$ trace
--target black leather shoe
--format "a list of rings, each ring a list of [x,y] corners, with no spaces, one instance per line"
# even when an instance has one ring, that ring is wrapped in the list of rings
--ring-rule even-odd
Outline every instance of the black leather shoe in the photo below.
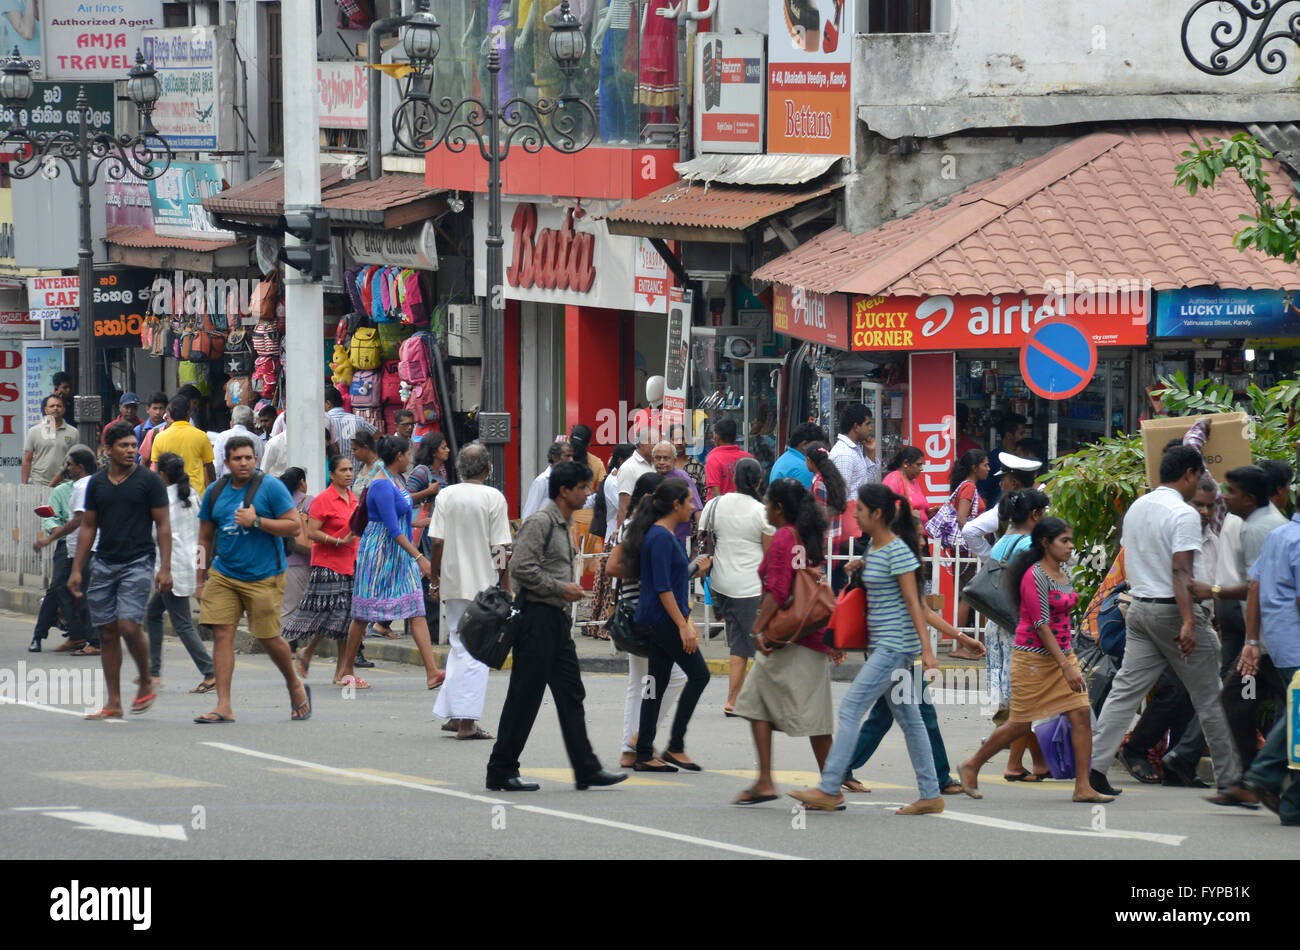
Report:
[[[1117,795],[1122,794],[1122,790],[1116,789],[1110,784],[1105,774],[1098,770],[1092,769],[1089,776],[1089,783],[1094,790],[1105,795]]]
[[[372,668],[376,665],[359,652],[354,661],[354,668]]]
[[[620,783],[628,778],[627,773],[617,772],[602,769],[592,775],[577,781],[575,786],[579,790],[585,790],[591,786],[610,786]]]
[[[1205,789],[1211,787],[1199,778],[1195,771],[1190,771],[1185,767],[1185,763],[1172,753],[1164,755],[1161,761],[1165,774],[1162,784],[1168,787],[1187,787]]]
[[[540,785],[532,782],[526,782],[516,776],[508,779],[495,781],[490,780],[485,783],[488,791],[512,791],[517,792],[536,791],[540,789]]]
[[[28,652],[39,653],[42,651],[42,640],[36,637],[33,637],[28,648]]]

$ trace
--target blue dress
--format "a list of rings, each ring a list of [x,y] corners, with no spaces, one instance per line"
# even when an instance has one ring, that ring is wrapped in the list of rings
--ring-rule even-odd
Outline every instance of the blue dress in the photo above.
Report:
[[[400,481],[392,479],[386,469],[368,486],[367,505],[369,520],[358,546],[352,603],[353,618],[369,621],[389,621],[425,615],[425,605],[417,563],[397,543],[397,533],[405,534],[409,541],[412,536],[412,508],[411,495]]]

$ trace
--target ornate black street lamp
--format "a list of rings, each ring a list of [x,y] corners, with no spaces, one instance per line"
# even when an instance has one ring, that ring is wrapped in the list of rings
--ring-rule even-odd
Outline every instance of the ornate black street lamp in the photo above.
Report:
[[[473,98],[434,98],[432,68],[440,47],[439,23],[422,0],[419,11],[407,18],[401,39],[413,72],[408,76],[402,102],[392,118],[396,143],[411,152],[426,153],[441,145],[453,152],[463,152],[472,137],[488,165],[487,312],[483,327],[483,397],[478,419],[480,438],[490,446],[493,466],[492,484],[503,488],[505,443],[510,439],[510,415],[505,411],[504,278],[500,168],[515,143],[527,153],[537,153],[545,146],[570,155],[588,147],[597,128],[593,109],[580,99],[573,82],[587,47],[580,22],[570,11],[569,0],[563,0],[553,21],[549,47],[565,82],[557,99],[532,101],[518,96],[500,104],[497,77],[502,68],[499,51],[494,43],[488,54],[488,102]]]
[[[1236,72],[1253,59],[1264,74],[1277,74],[1287,66],[1287,55],[1283,47],[1269,45],[1280,40],[1300,45],[1300,3],[1295,0],[1197,0],[1185,16],[1182,27],[1182,43],[1186,58],[1195,67],[1211,75],[1222,76]],[[1214,50],[1205,58],[1193,51],[1189,36],[1195,16],[1206,6],[1213,6],[1220,17],[1209,30],[1209,39]],[[1201,18],[1201,24],[1209,23],[1207,18]],[[1281,15],[1288,6],[1288,15]]]
[[[93,307],[90,189],[106,164],[108,178],[122,180],[128,171],[144,180],[156,179],[168,169],[174,153],[153,127],[151,115],[162,90],[153,67],[137,50],[136,65],[128,72],[127,91],[139,112],[140,132],[131,136],[89,131],[88,118],[91,109],[83,86],[79,91],[73,111],[78,115],[78,132],[31,132],[26,126],[25,109],[33,91],[30,68],[22,59],[16,46],[11,57],[0,70],[0,101],[15,114],[14,124],[0,136],[0,148],[13,151],[15,158],[9,173],[16,179],[27,179],[39,172],[51,179],[59,175],[61,161],[80,191],[79,298],[79,393],[74,404],[80,440],[91,447],[98,444],[103,402],[95,375],[96,364]]]

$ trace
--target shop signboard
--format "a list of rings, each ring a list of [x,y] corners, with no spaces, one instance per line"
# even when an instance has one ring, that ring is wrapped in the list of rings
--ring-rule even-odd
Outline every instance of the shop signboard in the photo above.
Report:
[[[25,123],[29,132],[46,134],[64,132],[75,134],[79,133],[79,113],[74,109],[80,89],[84,89],[88,101],[87,124],[89,132],[115,135],[115,114],[114,87],[109,83],[34,82],[32,95],[26,106],[15,110],[0,104],[0,122],[7,126],[17,125],[19,120]]]
[[[144,30],[142,40],[144,58],[154,66],[162,91],[152,118],[160,135],[174,150],[225,151],[234,149],[234,80],[235,74],[233,28],[228,26],[194,26],[182,28]]]
[[[14,484],[20,481],[23,446],[26,434],[24,396],[25,378],[21,343],[18,339],[0,337],[0,479]]]
[[[637,309],[645,312],[666,313],[669,308],[669,280],[667,264],[647,238],[636,238],[635,277],[636,285]]]
[[[40,7],[43,21],[45,78],[82,81],[91,80],[109,81],[125,79],[129,70],[134,67],[136,50],[141,47],[144,29],[161,28],[164,24],[162,0],[109,0],[105,2],[86,2],[82,0],[42,0]]]
[[[40,423],[43,416],[42,406],[44,400],[52,391],[52,376],[64,369],[63,346],[45,341],[25,341],[23,350],[25,409],[25,429]]]
[[[75,310],[79,307],[79,278],[75,276],[28,277],[28,300],[30,309],[34,311],[39,310],[68,309]]]
[[[148,182],[154,228],[159,235],[220,241],[235,240],[233,232],[218,229],[202,204],[203,199],[220,192],[224,187],[222,167],[217,163],[173,162],[164,173]]]
[[[138,347],[145,313],[153,296],[154,274],[142,270],[96,271],[93,283],[92,300],[94,319],[94,334],[99,346],[105,348]]]
[[[120,180],[109,177],[104,181],[106,227],[130,227],[153,231],[152,207],[148,183],[127,170]]]
[[[955,459],[956,432],[955,411],[955,356],[951,353],[914,353],[909,356],[910,426],[910,444],[920,449],[924,455],[919,483],[931,506],[943,505],[950,496],[949,479]]]
[[[352,62],[321,62],[316,63],[318,92],[319,122],[320,128],[343,129],[365,129],[367,125],[367,105],[369,92],[370,70],[365,64]]]
[[[665,377],[662,425],[665,434],[674,424],[684,424],[686,400],[686,392],[689,376],[692,292],[674,286],[669,292],[669,303],[667,327]]]
[[[777,283],[774,287],[772,323],[774,331],[801,339],[845,350],[849,349],[848,314],[848,297],[842,294],[819,294]]]
[[[1300,337],[1300,303],[1295,291],[1267,290],[1240,290],[1211,287],[1159,291],[1156,296],[1156,316],[1155,337],[1160,338],[1187,338]]]
[[[359,264],[404,267],[432,271],[438,269],[438,257],[436,243],[436,230],[431,220],[403,229],[387,230],[355,229],[345,232],[344,245],[353,262]]]
[[[765,102],[765,60],[764,37],[760,35],[733,35],[706,33],[698,36],[696,43],[695,101],[696,105],[695,153],[762,153],[764,144],[763,125]]]
[[[33,309],[30,313],[33,320],[44,323],[44,339],[51,340],[77,340],[79,336],[79,316],[76,310],[44,309],[39,310]]]
[[[1040,295],[1008,294],[988,296],[854,297],[850,310],[851,350],[870,351],[1019,348],[1037,324],[1056,317],[1068,316],[1087,333],[1094,345],[1145,345],[1148,319],[1145,304],[1122,295],[1112,302],[1105,298],[1063,307],[1057,297]]]
[[[856,3],[845,0],[769,0],[769,30],[767,113],[767,152],[847,156],[851,154],[854,124],[851,75]]]
[[[646,297],[637,295],[636,268],[637,238],[611,235],[604,221],[594,219],[614,204],[602,201],[584,202],[580,216],[571,208],[553,205],[549,200],[503,202],[504,286],[499,290],[505,299],[648,312]],[[486,266],[487,202],[475,202],[475,295],[488,296]]]

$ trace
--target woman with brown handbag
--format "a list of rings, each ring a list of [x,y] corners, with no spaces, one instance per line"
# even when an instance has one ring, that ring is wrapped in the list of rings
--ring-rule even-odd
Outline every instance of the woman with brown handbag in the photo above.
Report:
[[[803,636],[793,644],[776,649],[764,638],[768,622],[791,597],[798,568],[818,569],[824,561],[826,532],[830,521],[825,510],[796,478],[781,478],[772,483],[766,496],[766,518],[776,529],[759,569],[763,595],[752,636],[758,655],[735,704],[735,714],[750,720],[759,764],[758,779],[731,802],[737,805],[749,805],[776,800],[777,796],[771,773],[773,729],[791,736],[808,736],[820,772],[823,768],[832,745],[833,711],[831,696],[831,660],[838,666],[845,654],[827,648],[819,632]],[[842,480],[838,486],[838,508],[844,507]]]
[[[869,483],[858,490],[856,520],[871,543],[864,560],[862,579],[867,591],[870,652],[839,708],[837,733],[818,786],[789,794],[812,809],[841,811],[845,806],[841,787],[857,742],[858,729],[871,706],[878,700],[886,701],[903,731],[922,798],[896,812],[905,815],[941,812],[944,808],[930,744],[922,719],[912,668],[919,653],[925,672],[938,666],[925,621],[916,574],[919,565],[916,529],[908,502],[883,485]]]

